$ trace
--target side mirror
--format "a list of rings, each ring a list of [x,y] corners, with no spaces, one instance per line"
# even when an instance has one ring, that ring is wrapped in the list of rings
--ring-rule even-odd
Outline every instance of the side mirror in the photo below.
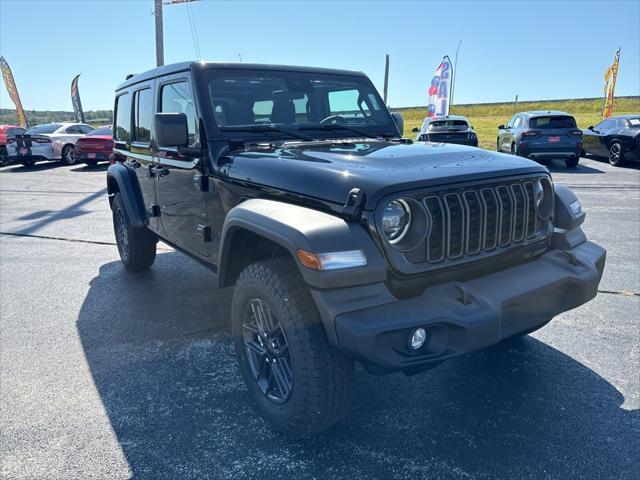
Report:
[[[189,142],[188,133],[187,118],[184,113],[155,113],[155,134],[156,142],[159,147],[180,147],[187,146]]]
[[[505,125],[499,125],[498,128],[500,130],[505,129]]]
[[[411,131],[414,133],[416,133],[420,131],[421,130],[417,127],[413,127]]]
[[[588,130],[594,131],[592,130],[594,130],[594,126],[593,125],[589,125],[591,126],[588,126]]]
[[[395,112],[391,114],[397,126],[401,136],[404,134],[404,120],[401,114],[396,112]]]

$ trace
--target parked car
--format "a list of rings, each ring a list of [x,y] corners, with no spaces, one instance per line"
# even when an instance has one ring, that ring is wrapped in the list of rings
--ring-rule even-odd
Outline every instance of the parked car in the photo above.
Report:
[[[407,141],[370,80],[360,72],[303,67],[193,62],[165,66],[131,77],[117,88],[115,101],[114,150],[125,160],[109,166],[106,180],[117,248],[125,268],[133,273],[148,270],[155,261],[157,241],[164,241],[215,270],[218,287],[234,286],[231,313],[231,328],[237,359],[248,393],[259,411],[278,430],[294,438],[308,437],[332,426],[347,414],[356,360],[372,373],[404,372],[413,374],[449,359],[540,328],[558,314],[595,298],[605,263],[605,250],[588,240],[580,227],[586,217],[576,197],[565,185],[554,185],[546,167],[521,157],[506,161],[503,155],[466,146]],[[200,287],[205,296],[213,286],[205,283]]]
[[[101,161],[110,161],[114,159],[113,150],[114,145],[113,138],[113,131],[110,125],[104,127],[100,127],[92,131],[85,136],[78,139],[75,144],[74,153],[76,161],[81,161],[89,165],[95,165]]]
[[[504,152],[536,160],[559,158],[564,159],[567,167],[577,167],[582,150],[582,131],[578,128],[574,117],[567,113],[558,111],[532,111],[516,113],[506,125],[500,125],[497,141],[497,151]]]
[[[615,166],[620,166],[624,164],[628,161],[640,161],[640,114],[634,114],[607,118],[583,131],[583,148],[585,153],[600,157],[608,158],[610,163]]]
[[[19,126],[13,125],[0,125],[0,167],[9,164],[9,157],[7,153],[6,145],[11,138],[17,134],[23,133],[25,129]]]
[[[468,145],[474,147],[478,147],[478,138],[476,133],[467,118],[463,116],[452,115],[442,118],[425,118],[420,128],[414,128],[412,131],[417,134],[416,141],[425,141],[447,143]]]
[[[65,123],[44,124],[32,127],[21,134],[17,134],[7,146],[7,152],[10,158],[26,166],[32,165],[39,161],[46,161],[57,160],[64,164],[71,165],[75,163],[74,146],[77,140],[93,130],[91,126],[80,123]]]

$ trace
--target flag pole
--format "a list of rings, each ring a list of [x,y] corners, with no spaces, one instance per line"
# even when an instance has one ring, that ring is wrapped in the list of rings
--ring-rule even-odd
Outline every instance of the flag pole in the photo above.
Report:
[[[457,65],[458,55],[460,47],[462,41],[460,39],[459,41],[454,60],[454,66],[452,74],[452,83],[450,97],[449,106],[449,110],[453,102],[453,98],[455,86],[455,81],[457,70]]]

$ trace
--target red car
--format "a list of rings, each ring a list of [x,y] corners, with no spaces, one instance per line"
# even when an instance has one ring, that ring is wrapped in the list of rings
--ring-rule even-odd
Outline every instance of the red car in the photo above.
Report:
[[[0,166],[5,166],[9,162],[6,146],[8,142],[6,137],[11,137],[24,132],[26,129],[15,125],[0,125]]]
[[[83,162],[89,165],[95,165],[101,161],[110,161],[114,159],[113,152],[114,143],[113,140],[113,131],[110,125],[103,127],[99,127],[83,137],[79,138],[76,142],[74,150],[74,154],[77,161]]]

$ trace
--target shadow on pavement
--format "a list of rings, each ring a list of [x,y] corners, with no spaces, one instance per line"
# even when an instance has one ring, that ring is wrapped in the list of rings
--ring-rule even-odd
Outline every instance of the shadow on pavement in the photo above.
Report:
[[[228,329],[232,289],[214,290],[214,274],[176,252],[160,254],[150,274],[128,275],[118,261],[103,265],[91,284],[76,324],[93,379],[134,478],[363,478],[638,478],[638,411],[622,410],[623,396],[606,380],[572,358],[542,342],[530,337],[451,361],[421,375],[407,378],[399,374],[375,378],[359,370],[354,388],[355,401],[350,416],[332,430],[308,441],[291,442],[270,430],[248,402],[236,365]]]
[[[45,161],[43,162],[39,162],[33,165],[22,165],[18,163],[13,163],[4,167],[3,172],[8,173],[15,173],[34,172],[48,170],[58,167],[63,165],[58,161]]]
[[[606,173],[605,170],[601,170],[597,168],[580,163],[574,168],[569,168],[565,166],[564,160],[548,160],[544,162],[540,162],[548,168],[550,172],[555,173],[578,174],[601,174]]]
[[[79,173],[94,172],[99,172],[104,171],[106,172],[109,166],[109,162],[103,162],[96,165],[78,164],[79,165],[69,171]]]

